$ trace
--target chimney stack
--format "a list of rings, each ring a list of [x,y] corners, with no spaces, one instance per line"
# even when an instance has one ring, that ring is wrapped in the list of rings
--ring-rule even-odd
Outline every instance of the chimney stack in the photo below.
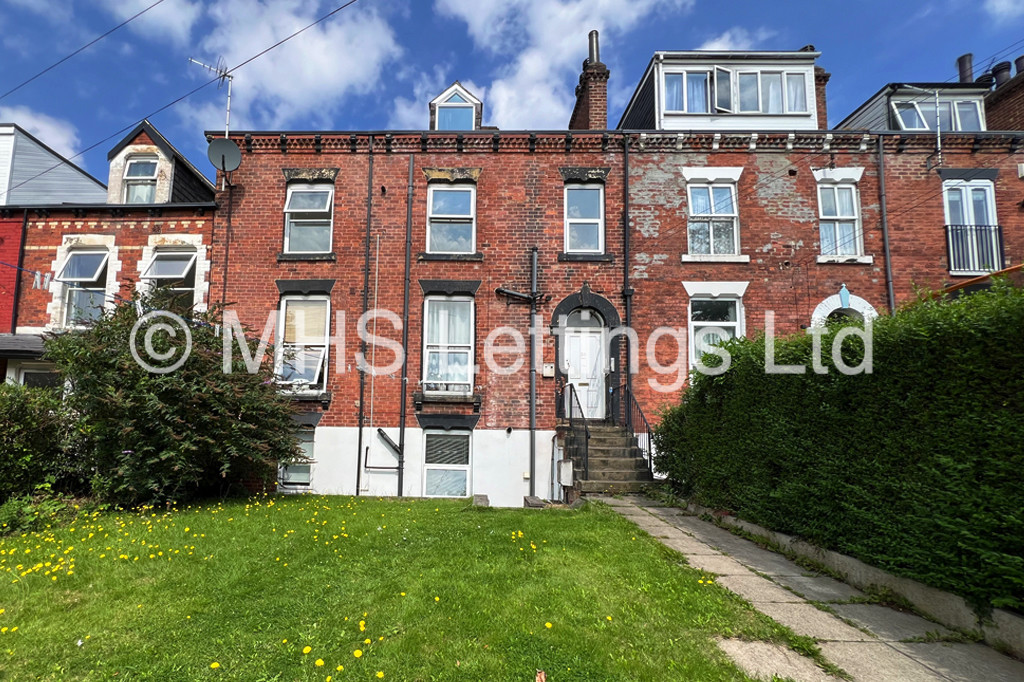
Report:
[[[973,68],[973,53],[966,53],[957,59],[957,64],[960,83],[974,83]]]
[[[589,56],[583,63],[582,70],[576,90],[576,102],[569,124],[569,130],[607,130],[607,82],[610,72],[600,59],[598,31],[592,30],[589,34]]]
[[[993,65],[993,74],[995,78],[995,83],[997,88],[1001,86],[1011,79],[1011,70],[1012,66],[1009,61],[1004,61]]]

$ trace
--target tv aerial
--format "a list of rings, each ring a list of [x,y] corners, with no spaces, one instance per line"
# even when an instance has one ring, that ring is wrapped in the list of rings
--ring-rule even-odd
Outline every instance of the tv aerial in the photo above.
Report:
[[[226,107],[225,138],[229,136],[230,120],[231,92],[233,77],[226,65],[223,57],[219,57],[216,66],[211,66],[190,57],[189,61],[210,71],[217,74],[219,82],[218,90],[227,82],[227,102]]]
[[[241,165],[241,154],[236,144],[229,139],[230,123],[231,90],[233,78],[223,58],[219,57],[216,66],[211,66],[189,57],[189,61],[206,69],[218,75],[219,81],[218,90],[227,82],[227,98],[225,128],[224,138],[218,138],[211,141],[208,150],[208,158],[215,168],[225,174],[224,182],[229,185],[228,176]]]

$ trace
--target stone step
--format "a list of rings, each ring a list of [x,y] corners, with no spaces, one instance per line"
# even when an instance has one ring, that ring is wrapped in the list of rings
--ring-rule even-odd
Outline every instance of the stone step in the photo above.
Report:
[[[599,481],[590,480],[579,482],[581,493],[586,494],[600,494],[613,495],[623,493],[636,493],[643,492],[645,488],[649,487],[650,483],[646,481]]]
[[[653,477],[650,471],[626,470],[603,470],[590,467],[588,481],[652,481]]]
[[[593,451],[588,458],[590,470],[647,470],[647,464],[642,458],[636,457],[617,457],[599,456],[595,457]]]

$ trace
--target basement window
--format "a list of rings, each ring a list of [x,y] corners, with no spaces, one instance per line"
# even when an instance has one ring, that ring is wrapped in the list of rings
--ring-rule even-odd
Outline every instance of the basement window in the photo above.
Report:
[[[308,488],[311,484],[312,462],[315,454],[314,443],[315,429],[300,429],[296,434],[299,444],[299,448],[305,457],[305,460],[288,463],[283,463],[279,466],[278,481],[280,488]]]
[[[429,497],[466,497],[470,495],[470,478],[471,434],[467,432],[463,433],[454,432],[425,432],[424,437],[424,496]]]

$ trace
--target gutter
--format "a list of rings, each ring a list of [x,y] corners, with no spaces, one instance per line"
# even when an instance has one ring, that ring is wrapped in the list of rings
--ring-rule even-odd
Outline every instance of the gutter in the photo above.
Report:
[[[884,136],[880,134],[877,138],[880,210],[885,266],[885,274],[888,300],[890,315],[895,311],[895,299],[892,270],[887,209],[884,150]]]
[[[629,272],[630,268],[630,193],[629,170],[629,151],[630,137],[627,133],[622,136],[624,146],[623,219],[623,287],[622,294],[624,299],[625,315],[625,325],[627,329],[632,329],[632,297],[634,292],[630,286]],[[625,334],[626,356],[626,382],[627,390],[632,395],[632,385],[631,362],[633,349],[631,347],[630,334]]]

